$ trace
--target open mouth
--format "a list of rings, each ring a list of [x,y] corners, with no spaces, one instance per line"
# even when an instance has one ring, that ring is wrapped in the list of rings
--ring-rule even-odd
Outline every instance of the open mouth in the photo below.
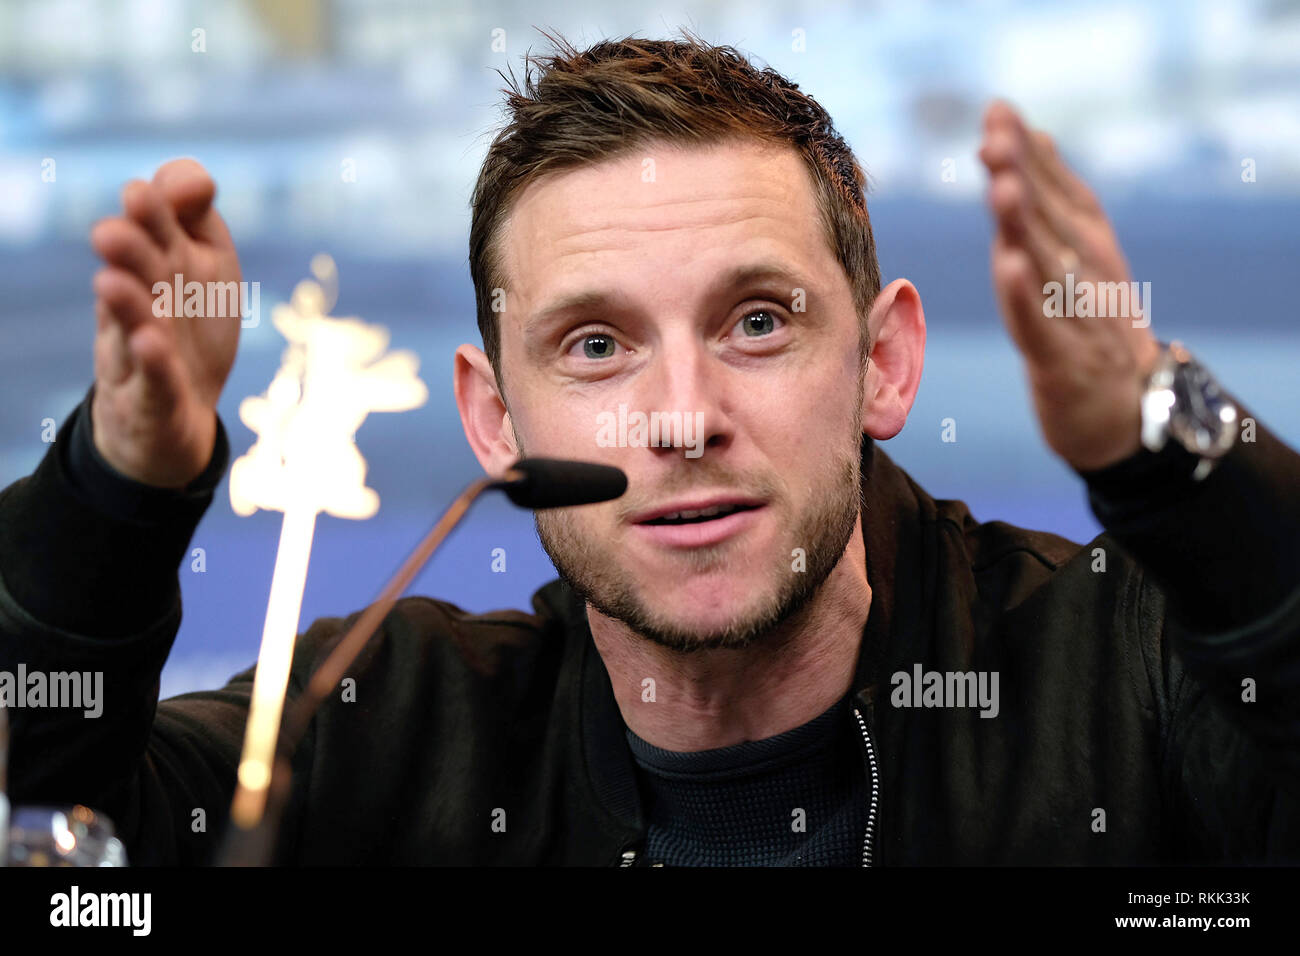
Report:
[[[714,506],[699,510],[686,510],[675,512],[642,522],[645,525],[673,525],[698,524],[719,519],[738,512],[752,510],[759,506],[739,504],[727,504]]]

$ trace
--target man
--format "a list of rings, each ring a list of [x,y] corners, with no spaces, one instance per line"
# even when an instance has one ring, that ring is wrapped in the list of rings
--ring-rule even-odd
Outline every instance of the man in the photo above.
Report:
[[[484,347],[457,350],[454,389],[466,435],[485,471],[500,475],[520,454],[602,461],[628,473],[628,493],[611,503],[537,514],[540,537],[563,578],[537,592],[533,613],[466,614],[447,602],[402,600],[354,666],[355,701],[327,701],[299,750],[277,858],[283,862],[641,865],[1111,863],[1299,859],[1300,458],[1213,387],[1204,370],[1158,340],[1136,306],[1116,317],[1057,316],[1047,305],[1049,282],[1128,283],[1123,253],[1091,193],[1005,103],[988,108],[980,157],[992,174],[993,274],[1005,322],[1022,354],[1048,445],[1087,480],[1104,534],[1084,548],[1053,535],[973,519],[961,502],[933,500],[875,445],[902,429],[920,383],[926,330],[919,292],[903,278],[882,286],[857,162],[820,106],[778,75],[690,37],[680,41],[627,40],[559,50],[509,91],[510,120],[490,147],[473,199],[470,257]],[[214,407],[235,353],[239,322],[155,318],[150,290],[157,279],[237,280],[237,255],[213,205],[214,184],[193,161],[176,161],[124,190],[123,215],[98,224],[96,383],[36,472],[0,498],[4,665],[105,671],[105,717],[88,722],[55,710],[14,712],[13,793],[17,802],[80,800],[117,820],[135,862],[208,862],[230,801],[253,675],[156,705],[157,679],[180,620],[175,567],[229,457]],[[670,442],[628,448],[598,438],[599,424],[620,408],[682,418]],[[347,622],[319,620],[299,639],[290,691],[297,694]]]

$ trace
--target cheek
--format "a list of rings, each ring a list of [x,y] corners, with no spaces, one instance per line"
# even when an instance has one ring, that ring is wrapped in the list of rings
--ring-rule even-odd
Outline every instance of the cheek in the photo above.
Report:
[[[513,405],[512,420],[515,428],[530,455],[538,457],[553,457],[591,460],[591,449],[595,448],[596,416],[594,411],[588,413],[585,404],[572,401],[565,395],[533,387],[520,389],[512,398]]]
[[[856,407],[859,372],[856,360],[838,355],[828,355],[817,360],[798,364],[782,370],[764,389],[761,408],[770,421],[785,423],[790,428],[824,433],[831,427],[838,428]]]
[[[828,464],[847,455],[857,455],[861,439],[861,417],[857,401],[857,379],[823,389],[818,387],[812,397],[802,396],[796,401],[792,396],[779,411],[780,418],[771,422],[771,433],[774,444],[771,449],[780,470],[808,476],[814,487],[828,477]]]

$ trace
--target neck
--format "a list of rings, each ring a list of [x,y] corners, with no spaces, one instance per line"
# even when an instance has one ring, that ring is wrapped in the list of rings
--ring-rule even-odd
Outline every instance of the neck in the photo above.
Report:
[[[588,605],[587,613],[594,642],[610,675],[614,695],[627,726],[641,738],[661,749],[689,752],[719,748],[774,736],[802,725],[826,711],[850,689],[872,597],[867,575],[860,516],[844,553],[820,589],[798,615],[778,626],[779,631],[743,650],[720,649],[687,653],[670,650],[645,638]],[[643,679],[654,678],[654,702],[643,700]]]

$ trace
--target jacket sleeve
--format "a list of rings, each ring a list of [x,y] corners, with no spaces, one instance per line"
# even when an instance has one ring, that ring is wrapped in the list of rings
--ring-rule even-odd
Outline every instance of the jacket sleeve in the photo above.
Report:
[[[89,394],[63,425],[35,472],[0,492],[0,674],[10,675],[10,690],[23,698],[8,700],[11,736],[9,782],[13,804],[82,803],[107,814],[116,826],[133,864],[178,864],[208,862],[230,800],[251,687],[251,672],[238,676],[222,690],[158,707],[159,677],[182,618],[177,567],[225,469],[229,450],[221,423],[212,460],[206,472],[183,491],[162,491],[127,481],[97,458],[90,433]],[[84,707],[32,706],[31,675],[81,674]]]
[[[1138,627],[1161,732],[1166,801],[1178,852],[1197,862],[1300,862],[1300,456],[1245,412],[1254,423],[1253,441],[1240,441],[1203,482],[1191,480],[1186,460],[1172,455],[1124,463],[1103,473],[1086,474],[1094,514],[1140,566]]]

